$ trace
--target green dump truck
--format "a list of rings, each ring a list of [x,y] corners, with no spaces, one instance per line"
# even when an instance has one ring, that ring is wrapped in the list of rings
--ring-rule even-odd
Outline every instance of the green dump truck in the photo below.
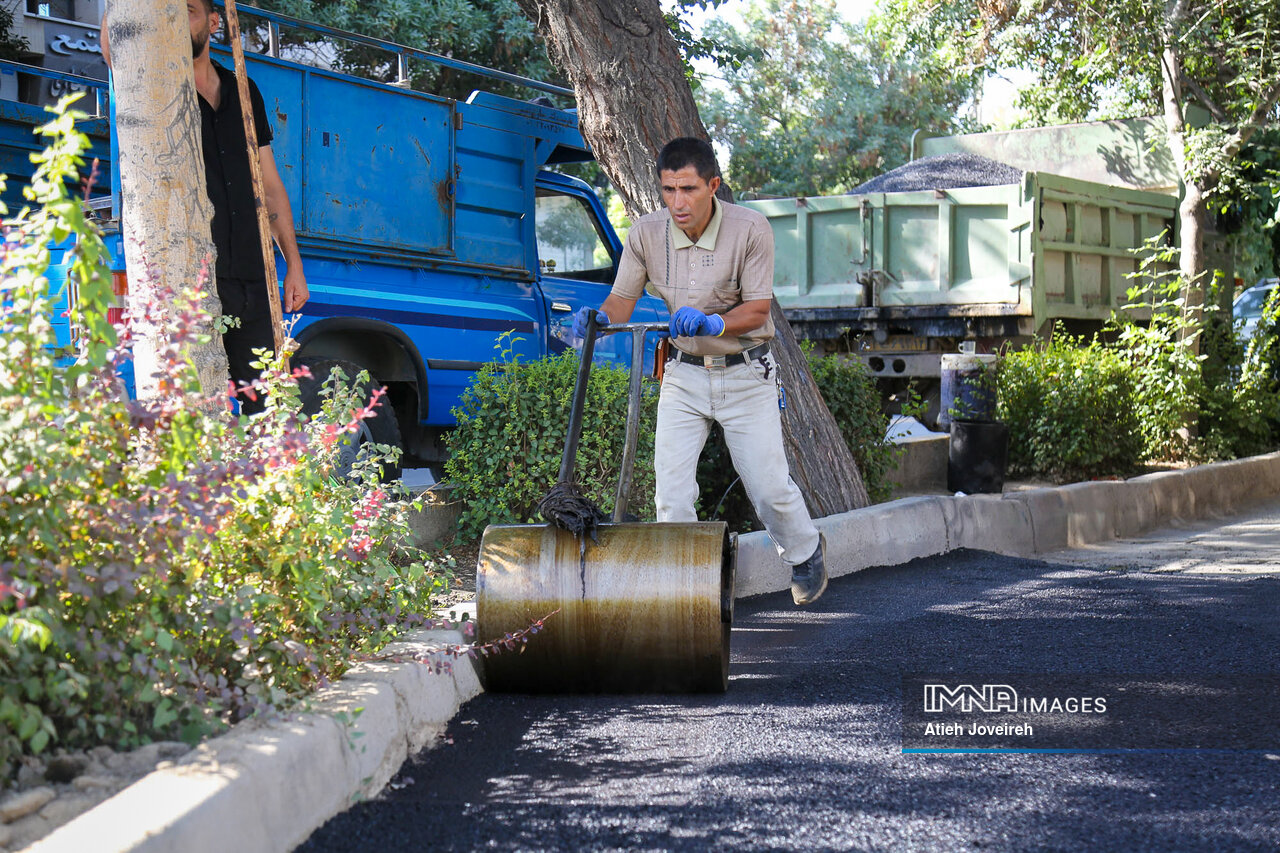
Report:
[[[960,341],[974,340],[978,352],[991,352],[1006,342],[1023,343],[1049,331],[1057,320],[1074,330],[1098,329],[1125,300],[1140,262],[1139,252],[1151,237],[1175,235],[1177,199],[1173,195],[1074,179],[1044,172],[1026,171],[1019,182],[999,185],[742,202],[770,219],[776,242],[775,294],[798,336],[818,342],[827,352],[855,352],[878,379],[920,381],[927,396],[936,388],[942,353],[955,352]]]

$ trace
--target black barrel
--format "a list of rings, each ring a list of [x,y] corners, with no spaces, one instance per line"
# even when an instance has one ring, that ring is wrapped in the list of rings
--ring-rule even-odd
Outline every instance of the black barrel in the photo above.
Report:
[[[969,494],[999,493],[1003,491],[1008,452],[1008,426],[1003,423],[953,420],[950,425],[950,436],[947,480],[949,491]]]

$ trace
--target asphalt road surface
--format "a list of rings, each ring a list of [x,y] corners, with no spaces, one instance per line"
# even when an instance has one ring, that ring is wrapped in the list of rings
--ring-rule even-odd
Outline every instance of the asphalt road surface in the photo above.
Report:
[[[1201,677],[1280,675],[1280,574],[1267,555],[1280,552],[1280,504],[1230,524],[1204,525],[1098,550],[1027,561],[969,550],[838,578],[816,607],[800,611],[782,594],[739,602],[734,632],[731,686],[724,696],[480,696],[463,707],[440,744],[407,763],[383,795],[327,822],[301,849],[306,851],[541,850],[1280,850],[1280,759],[1274,691],[1217,715],[1201,740],[1162,752],[943,754],[904,753],[904,674],[943,673],[968,683],[970,674],[1033,674],[1079,685],[1101,673],[1184,684]],[[1139,721],[1126,719],[1120,729],[1142,742]],[[1081,748],[1093,747],[1087,728],[1069,734]],[[1234,557],[1233,541],[1253,550],[1246,561]],[[1097,684],[1097,693],[1116,689],[1115,680]]]

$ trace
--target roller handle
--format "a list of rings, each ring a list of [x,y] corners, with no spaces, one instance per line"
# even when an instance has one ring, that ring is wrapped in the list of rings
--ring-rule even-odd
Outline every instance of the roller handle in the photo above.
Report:
[[[616,523],[624,520],[629,502],[632,485],[638,435],[645,334],[652,331],[663,332],[668,331],[668,324],[660,322],[637,322],[631,323],[609,324],[601,328],[607,332],[630,332],[632,357],[629,381],[627,418],[624,447],[621,459],[612,520]]]
[[[558,479],[562,482],[571,482],[576,466],[576,454],[579,443],[584,408],[597,333],[666,331],[669,327],[667,322],[640,322],[597,325],[596,312],[589,312],[586,334],[583,340],[571,406],[565,447]]]
[[[580,437],[582,418],[598,327],[595,312],[591,311],[588,316],[586,334],[583,341],[572,400],[564,452],[558,478],[559,482],[572,482],[576,464],[576,453]]]
[[[644,322],[610,323],[598,326],[596,330],[603,334],[638,331],[649,332],[664,332],[669,330],[669,323],[664,321],[648,321]]]

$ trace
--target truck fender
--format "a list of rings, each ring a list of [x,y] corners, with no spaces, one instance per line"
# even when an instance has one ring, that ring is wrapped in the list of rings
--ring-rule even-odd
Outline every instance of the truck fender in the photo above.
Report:
[[[428,411],[428,382],[425,363],[416,345],[401,329],[384,321],[355,317],[331,317],[309,324],[296,335],[299,357],[318,357],[352,362],[368,370],[371,376],[380,383],[400,382],[413,383],[416,387],[418,422],[426,419]]]

